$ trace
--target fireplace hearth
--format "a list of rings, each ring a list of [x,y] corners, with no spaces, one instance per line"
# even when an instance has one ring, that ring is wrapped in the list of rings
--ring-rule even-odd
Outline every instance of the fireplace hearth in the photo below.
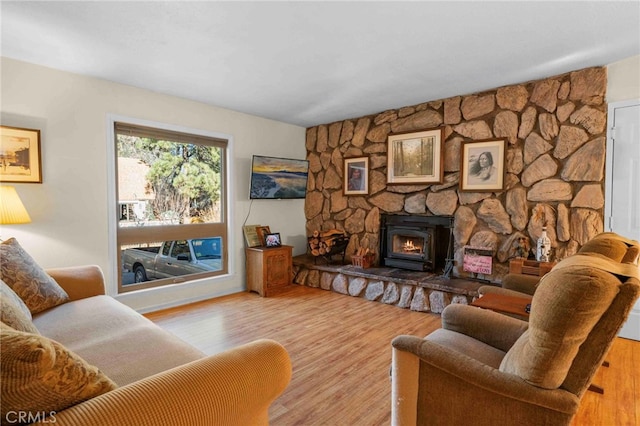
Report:
[[[420,271],[441,272],[444,268],[446,263],[453,225],[453,216],[394,215],[384,214],[381,217],[380,240],[380,260],[381,266]]]

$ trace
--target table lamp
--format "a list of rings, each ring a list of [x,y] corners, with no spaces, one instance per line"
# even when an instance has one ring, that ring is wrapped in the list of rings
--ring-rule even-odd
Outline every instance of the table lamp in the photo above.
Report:
[[[0,186],[0,224],[19,224],[30,223],[31,219],[28,213],[14,187],[10,186]]]

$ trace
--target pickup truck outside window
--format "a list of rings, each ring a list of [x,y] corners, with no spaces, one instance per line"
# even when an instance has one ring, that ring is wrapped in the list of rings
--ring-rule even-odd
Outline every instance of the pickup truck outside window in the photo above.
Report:
[[[119,284],[119,292],[123,292],[162,285],[179,283],[194,279],[227,273],[227,222],[224,216],[227,192],[225,167],[228,140],[195,133],[191,134],[118,122],[114,124],[117,161],[118,256],[122,272]]]

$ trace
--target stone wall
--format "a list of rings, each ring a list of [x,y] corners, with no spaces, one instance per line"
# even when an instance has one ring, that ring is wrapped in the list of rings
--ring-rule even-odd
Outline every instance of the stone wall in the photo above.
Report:
[[[481,93],[450,98],[382,112],[377,114],[309,128],[306,134],[307,159],[311,162],[305,210],[308,235],[314,230],[345,229],[352,237],[346,253],[353,253],[357,247],[367,247],[377,252],[380,213],[447,215],[455,215],[456,276],[467,276],[460,266],[462,247],[466,245],[489,247],[494,250],[494,274],[482,277],[498,283],[508,268],[508,260],[514,256],[519,237],[528,237],[533,247],[546,222],[554,259],[561,259],[576,252],[579,247],[603,229],[605,148],[606,136],[606,69],[598,66],[537,81],[504,87]],[[428,185],[386,185],[387,135],[405,132],[444,127],[444,183]],[[507,142],[505,191],[500,192],[462,192],[458,191],[461,142],[503,137]],[[366,196],[344,196],[342,190],[344,157],[369,156],[370,193]]]

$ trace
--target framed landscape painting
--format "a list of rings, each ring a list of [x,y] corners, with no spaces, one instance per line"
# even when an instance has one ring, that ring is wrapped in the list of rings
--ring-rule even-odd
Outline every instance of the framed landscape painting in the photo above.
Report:
[[[0,182],[31,183],[42,183],[41,151],[40,150],[40,130],[19,128],[6,126],[0,126]]]
[[[389,135],[388,140],[388,147],[387,184],[407,184],[442,183],[444,174],[442,149],[443,143],[443,128],[410,133]]]
[[[460,191],[479,192],[500,191],[504,189],[506,152],[506,140],[502,139],[500,140],[472,141],[464,142],[461,145]]]

